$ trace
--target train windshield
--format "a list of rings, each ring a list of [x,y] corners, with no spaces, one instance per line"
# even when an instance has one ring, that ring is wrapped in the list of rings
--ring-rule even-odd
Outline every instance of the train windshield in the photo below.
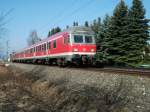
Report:
[[[83,43],[83,36],[81,35],[74,35],[74,42],[77,43]]]
[[[87,43],[92,44],[94,43],[94,37],[90,35],[74,35],[74,43],[86,43],[89,44]]]
[[[85,43],[93,43],[93,39],[92,36],[85,36]]]

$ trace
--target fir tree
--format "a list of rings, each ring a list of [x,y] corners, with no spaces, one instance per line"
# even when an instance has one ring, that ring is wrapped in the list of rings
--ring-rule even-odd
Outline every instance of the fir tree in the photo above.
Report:
[[[137,64],[141,62],[142,62],[142,61],[144,57],[144,52],[143,54],[144,49],[147,44],[148,39],[149,35],[148,28],[148,21],[149,20],[145,19],[145,10],[141,0],[133,0],[132,6],[129,11],[129,15],[128,19],[129,23],[128,28],[128,32],[130,33],[129,38],[130,36],[130,46],[129,50],[131,51],[128,55],[129,63],[133,64]]]
[[[52,28],[51,33],[51,35],[55,34],[55,28]]]
[[[50,32],[49,30],[47,38],[48,37],[52,36],[51,35],[51,30]]]
[[[78,22],[75,22],[74,20],[73,25],[74,26],[78,26]]]
[[[73,26],[76,26],[76,22],[73,22]]]
[[[78,26],[78,22],[77,23],[76,21],[75,26]]]
[[[109,46],[108,44],[109,61],[111,64],[124,65],[125,65],[125,61],[128,59],[126,58],[127,52],[127,47],[128,41],[126,41],[128,36],[127,27],[128,23],[127,21],[128,9],[123,0],[121,0],[118,5],[117,5],[115,9],[112,17],[111,18],[109,30],[107,35],[108,37],[107,42],[108,40]]]
[[[61,28],[60,27],[56,27],[55,29],[55,33],[57,33],[61,31]]]
[[[92,29],[95,33],[97,35],[101,26],[101,21],[100,16],[96,21],[96,18],[93,22],[93,24],[91,24],[91,27]]]
[[[48,33],[48,37],[57,33],[61,31],[61,28],[59,27],[55,27],[57,28],[52,28]]]
[[[89,27],[89,25],[88,21],[85,21],[85,27]]]
[[[104,42],[105,43],[106,42],[109,35],[109,30],[111,17],[108,15],[106,15],[104,19],[103,20],[103,21],[100,25],[98,33],[98,39],[97,40],[99,43]]]
[[[66,28],[67,30],[69,27],[69,25],[67,25]]]
[[[102,62],[100,63],[105,63],[105,65],[108,61],[108,57],[107,59],[108,55],[108,51],[107,53],[108,49],[108,40],[107,42],[108,38],[108,34],[109,30],[110,20],[111,18],[107,15],[106,15],[102,23],[100,24],[98,21],[99,26],[100,25],[96,41],[97,47],[97,53],[96,58],[97,56],[97,61]]]

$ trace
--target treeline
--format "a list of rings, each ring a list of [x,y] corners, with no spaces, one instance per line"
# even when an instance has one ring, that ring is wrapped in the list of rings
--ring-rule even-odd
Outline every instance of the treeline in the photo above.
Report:
[[[54,27],[56,28],[52,28],[48,33],[48,36],[46,37],[49,37],[57,33],[62,31],[63,30],[59,27]],[[73,26],[78,26],[78,22],[73,22]],[[68,26],[67,24],[66,29],[70,27]]]
[[[145,10],[141,0],[133,0],[132,5],[129,9],[128,7],[123,0],[121,0],[114,10],[112,16],[106,15],[102,22],[100,18],[97,18],[99,19],[93,21],[93,22],[90,26],[93,30],[95,32],[97,47],[97,54],[96,56],[98,61],[102,63],[110,65],[123,66],[137,66],[141,64],[149,61],[150,63],[150,56],[148,56],[149,48],[148,41],[149,37],[149,33],[148,29],[149,25],[148,24],[149,20],[145,18]],[[88,22],[86,20],[85,25],[85,26],[89,26]]]

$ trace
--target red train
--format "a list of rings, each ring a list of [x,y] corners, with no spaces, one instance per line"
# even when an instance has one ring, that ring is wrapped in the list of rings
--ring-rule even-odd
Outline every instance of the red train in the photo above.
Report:
[[[94,33],[90,28],[86,27],[71,27],[61,32],[51,36],[33,45],[14,53],[11,56],[11,60],[14,62],[20,62],[24,63],[28,62],[35,63],[44,63],[51,64],[55,63],[59,65],[59,66],[63,66],[69,63],[73,63],[78,65],[83,64],[92,64],[94,59],[94,55],[96,54],[96,46],[95,42]]]

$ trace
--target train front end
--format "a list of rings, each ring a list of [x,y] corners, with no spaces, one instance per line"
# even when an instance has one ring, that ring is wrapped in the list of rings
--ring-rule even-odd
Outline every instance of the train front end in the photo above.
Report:
[[[71,45],[72,59],[71,58],[72,62],[73,63],[79,65],[90,65],[94,63],[96,51],[96,45],[94,35],[94,33],[90,28],[86,27],[74,27],[74,30],[73,28],[70,34]]]

